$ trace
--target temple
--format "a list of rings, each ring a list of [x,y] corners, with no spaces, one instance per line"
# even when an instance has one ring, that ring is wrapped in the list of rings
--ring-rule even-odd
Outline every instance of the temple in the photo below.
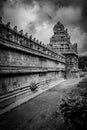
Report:
[[[50,44],[46,45],[32,36],[32,35],[28,36],[28,32],[24,34],[23,30],[18,30],[17,25],[12,28],[10,22],[6,23],[6,24],[3,22],[1,16],[0,18],[0,114],[17,106],[27,101],[32,97],[36,96],[39,92],[39,94],[56,85],[61,82],[66,78],[74,77],[78,77],[78,61],[77,44],[72,45],[70,41],[70,37],[68,34],[67,29],[65,30],[63,25],[59,22],[53,27],[54,34],[50,40]],[[36,90],[38,91],[33,91]]]
[[[70,40],[70,36],[67,31],[67,29],[65,29],[64,25],[59,22],[53,27],[53,30],[54,34],[50,39],[50,44],[47,45],[52,49],[52,50],[56,52],[64,55],[65,57],[66,64],[65,69],[65,74],[66,78],[73,77],[78,77],[78,56],[77,47],[77,43],[72,44]]]

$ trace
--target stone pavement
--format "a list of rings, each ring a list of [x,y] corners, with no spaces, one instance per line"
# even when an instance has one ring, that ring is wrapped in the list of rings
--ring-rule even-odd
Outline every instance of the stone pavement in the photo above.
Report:
[[[82,78],[78,78],[74,79],[68,79],[64,82],[61,83],[60,87],[66,89],[71,86],[76,84],[81,81]]]
[[[25,97],[18,100],[10,105],[9,105],[2,109],[0,109],[0,115],[5,113],[6,112],[7,112],[16,107],[17,107],[22,104],[37,96],[48,90],[57,85],[64,81],[65,80],[60,78],[58,81],[53,82],[49,85],[48,85],[45,87],[39,88],[38,91],[32,92],[31,94],[27,93],[27,95]]]
[[[60,98],[63,93],[65,88],[71,89],[73,87],[70,85],[74,85],[73,86],[78,83],[81,79],[77,78],[79,79],[70,79],[65,81],[41,94],[27,102],[12,110],[0,116],[0,130],[53,130],[53,128],[51,128],[55,125],[54,123],[52,124],[53,121],[50,122],[52,115],[56,111],[60,101]],[[60,115],[57,120],[57,129],[60,126],[61,126],[61,122]],[[59,130],[60,130],[60,128],[58,129]]]

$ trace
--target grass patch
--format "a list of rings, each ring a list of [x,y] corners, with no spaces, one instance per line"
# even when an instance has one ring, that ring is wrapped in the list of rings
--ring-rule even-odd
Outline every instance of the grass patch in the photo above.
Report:
[[[66,127],[65,126],[65,130],[86,130],[87,128],[87,77],[85,77],[77,86],[75,90],[75,88],[73,89],[69,92],[64,94],[64,96],[62,97],[59,109]]]

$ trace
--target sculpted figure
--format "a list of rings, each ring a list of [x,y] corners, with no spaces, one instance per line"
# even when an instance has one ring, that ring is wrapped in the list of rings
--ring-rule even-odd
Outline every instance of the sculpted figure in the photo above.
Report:
[[[19,32],[22,36],[23,34],[23,30],[20,30]]]
[[[32,39],[32,35],[31,34],[29,38]]]
[[[9,21],[6,25],[6,27],[10,28],[10,23]]]
[[[16,25],[13,29],[16,33],[17,31],[17,27]]]
[[[25,33],[25,37],[29,38],[28,37],[28,33]]]

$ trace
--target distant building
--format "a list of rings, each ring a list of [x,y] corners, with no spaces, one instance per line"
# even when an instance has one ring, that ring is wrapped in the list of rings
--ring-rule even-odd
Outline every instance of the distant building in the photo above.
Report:
[[[53,30],[54,34],[50,39],[50,44],[48,44],[49,47],[56,52],[64,55],[65,57],[66,65],[65,69],[66,67],[65,71],[66,69],[65,73],[67,74],[65,74],[67,78],[72,77],[77,77],[78,75],[78,56],[77,47],[77,43],[72,44],[70,41],[70,36],[67,31],[67,29],[65,29],[64,25],[59,22],[53,27]]]

